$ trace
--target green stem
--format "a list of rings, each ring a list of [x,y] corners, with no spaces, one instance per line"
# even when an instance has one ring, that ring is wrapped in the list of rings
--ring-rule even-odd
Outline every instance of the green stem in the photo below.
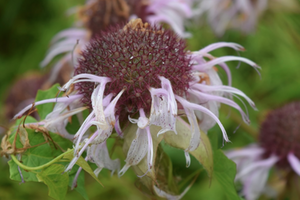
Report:
[[[69,149],[69,150],[63,153],[55,158],[49,162],[43,165],[35,167],[30,167],[23,164],[17,159],[15,155],[11,155],[13,161],[20,167],[25,170],[29,171],[33,171],[42,169],[49,166],[54,163],[61,159],[63,156],[73,151],[73,149]]]

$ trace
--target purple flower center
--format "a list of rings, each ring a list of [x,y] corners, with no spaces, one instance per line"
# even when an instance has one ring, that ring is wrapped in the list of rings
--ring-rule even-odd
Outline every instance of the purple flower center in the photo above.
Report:
[[[101,37],[95,39],[88,45],[86,50],[82,54],[83,58],[79,60],[79,66],[75,71],[75,75],[83,73],[94,74],[100,76],[108,77],[112,80],[106,86],[105,95],[112,94],[117,95],[122,89],[126,89],[117,103],[117,112],[125,111],[129,113],[136,113],[141,107],[148,113],[151,107],[151,95],[149,91],[149,87],[157,88],[161,88],[161,82],[157,76],[162,76],[168,79],[171,83],[175,94],[183,96],[188,89],[191,78],[190,72],[191,68],[190,59],[185,49],[185,42],[179,38],[171,31],[164,30],[160,27],[153,27],[146,23],[144,25],[141,20],[137,20],[131,25],[127,25],[122,29],[114,27],[102,34]],[[85,82],[75,84],[79,93],[84,94],[83,102],[91,107],[91,96],[95,83]]]
[[[272,111],[267,115],[266,120],[262,123],[260,131],[260,141],[261,145],[266,151],[265,156],[267,157],[273,154],[277,155],[280,159],[277,163],[279,167],[288,167],[289,165],[287,160],[287,156],[289,152],[293,152],[296,157],[300,160],[300,102],[294,102],[286,105],[278,109]]]

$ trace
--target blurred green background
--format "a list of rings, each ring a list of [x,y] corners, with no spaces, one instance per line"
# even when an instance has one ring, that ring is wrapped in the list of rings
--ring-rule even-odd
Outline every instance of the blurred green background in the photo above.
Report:
[[[241,122],[237,112],[223,106],[220,117],[228,133],[232,143],[226,144],[223,148],[241,147],[253,141],[259,129],[259,125],[265,113],[269,110],[291,101],[300,100],[300,15],[296,8],[293,12],[287,12],[279,8],[265,12],[258,24],[256,31],[248,36],[236,31],[228,31],[222,38],[217,38],[209,27],[195,27],[188,30],[194,34],[188,41],[190,50],[197,50],[217,41],[237,42],[247,49],[239,54],[252,60],[262,67],[261,77],[249,66],[243,63],[236,70],[237,62],[229,63],[233,78],[233,86],[245,92],[256,104],[258,111],[254,111],[248,106],[251,122],[251,128],[242,125],[236,130]],[[65,11],[75,6],[83,4],[84,0],[66,0],[62,1],[44,0],[18,0],[14,1],[0,1],[0,8],[0,95],[0,111],[4,109],[4,101],[12,84],[26,73],[33,71],[45,73],[51,68],[40,69],[39,64],[45,55],[52,37],[61,30],[71,27],[74,23],[74,16],[68,16]],[[122,177],[110,176],[108,171],[102,170],[100,178],[105,187],[102,187],[86,175],[86,188],[90,199],[147,199],[135,186],[136,177],[131,169]],[[48,188],[41,183],[30,183],[20,184],[9,179],[9,171],[6,158],[0,160],[0,199],[47,199]],[[213,181],[210,186],[206,174],[202,173],[193,186],[183,199],[206,199],[221,200],[225,198],[218,184]],[[193,159],[191,168],[185,169],[185,160],[183,152],[164,145],[164,148],[170,156],[174,164],[174,173],[184,170],[186,174],[194,171],[201,166]],[[238,55],[231,49],[224,48],[211,53],[216,56],[229,55]],[[70,191],[67,195],[67,199],[83,199],[76,191]],[[2,111],[0,117],[0,125],[8,128],[8,123]],[[221,134],[218,126],[209,131],[209,135],[216,134]],[[212,141],[214,148],[222,147],[222,141]],[[220,75],[224,82],[227,82],[225,74],[220,68]]]

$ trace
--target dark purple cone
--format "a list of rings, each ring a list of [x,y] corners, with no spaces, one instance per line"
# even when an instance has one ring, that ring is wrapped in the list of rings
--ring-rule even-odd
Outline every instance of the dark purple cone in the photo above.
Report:
[[[289,152],[293,152],[298,159],[300,159],[300,102],[294,102],[286,105],[282,107],[272,111],[268,114],[264,122],[262,123],[260,131],[260,141],[261,145],[266,151],[265,156],[268,157],[273,154],[274,154],[280,158],[277,164],[280,167],[288,167],[289,165],[287,160],[287,156]]]
[[[160,27],[152,27],[145,23],[144,27],[134,28],[127,26],[126,30],[119,27],[110,28],[110,30],[102,34],[102,36],[94,40],[87,46],[87,50],[82,53],[83,58],[79,62],[79,66],[75,71],[75,75],[83,73],[95,74],[95,75],[108,77],[113,80],[106,85],[105,95],[112,93],[116,96],[122,89],[126,89],[117,103],[117,112],[125,111],[131,113],[137,112],[139,108],[143,108],[148,113],[151,107],[151,96],[149,90],[150,87],[161,88],[161,82],[157,76],[162,76],[170,80],[175,94],[180,95],[184,95],[189,86],[191,78],[190,71],[191,70],[190,59],[187,55],[185,42],[176,36],[173,32],[164,30]],[[94,87],[94,83],[86,82],[75,84],[80,93],[84,94],[83,102],[91,107],[91,97]]]

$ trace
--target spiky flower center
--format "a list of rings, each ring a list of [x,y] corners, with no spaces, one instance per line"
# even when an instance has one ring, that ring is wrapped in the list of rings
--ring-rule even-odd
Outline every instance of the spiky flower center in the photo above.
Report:
[[[142,107],[146,112],[150,112],[151,102],[151,95],[149,91],[149,87],[157,88],[161,88],[161,83],[158,77],[162,76],[168,79],[171,83],[175,94],[180,95],[184,95],[189,87],[189,83],[191,79],[191,70],[190,57],[187,55],[185,42],[170,31],[166,31],[159,27],[153,27],[146,23],[144,25],[139,19],[126,25],[123,29],[117,28],[112,28],[100,37],[94,40],[87,46],[87,50],[82,54],[83,58],[79,62],[79,66],[75,71],[75,75],[83,73],[95,74],[95,75],[108,77],[112,80],[106,85],[105,96],[111,93],[115,95],[125,88],[125,90],[118,102],[116,111],[120,112],[124,110],[130,113],[134,113]],[[94,83],[86,82],[76,84],[76,86],[80,93],[84,94],[83,102],[91,107],[91,96],[94,87]]]
[[[260,131],[260,141],[261,145],[266,151],[265,156],[269,156],[273,154],[277,155],[281,160],[276,164],[281,167],[288,167],[287,157],[288,153],[293,152],[300,160],[300,102],[294,102],[286,105],[278,109],[272,111],[267,115],[266,120],[262,123]]]

